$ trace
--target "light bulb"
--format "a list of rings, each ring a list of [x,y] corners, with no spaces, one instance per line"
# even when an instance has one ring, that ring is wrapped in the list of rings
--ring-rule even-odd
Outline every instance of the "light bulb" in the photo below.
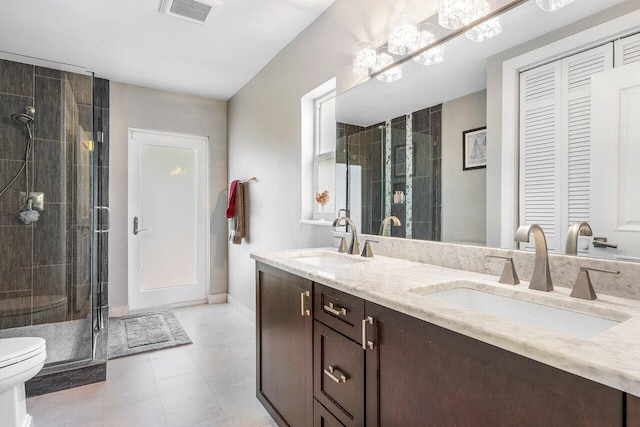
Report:
[[[402,15],[391,22],[389,29],[388,52],[398,55],[405,55],[410,52],[411,48],[415,45],[418,31],[414,17],[407,15]]]
[[[375,66],[377,61],[377,52],[372,41],[365,40],[353,45],[352,50],[352,71],[357,74],[366,76],[369,75],[369,70]]]
[[[376,79],[381,81],[390,83],[398,80],[402,78],[402,68],[399,66],[395,66],[386,71],[380,75],[376,76]],[[394,60],[393,56],[383,50],[378,52],[378,60],[376,65],[373,69],[373,71],[378,71],[384,68],[393,64]]]
[[[415,51],[423,48],[435,42],[439,37],[440,33],[440,29],[432,24],[424,23],[419,26],[419,30],[416,44],[412,50]],[[425,51],[413,58],[414,61],[423,65],[433,65],[442,62],[444,58],[444,46],[439,45]]]
[[[476,42],[481,42],[493,37],[501,33],[502,31],[501,18],[498,16],[475,26],[464,34],[469,39]]]
[[[490,12],[491,8],[489,1],[485,0],[439,0],[438,22],[442,26],[449,29],[458,29],[467,25],[485,16]]]
[[[552,12],[562,8],[575,1],[576,0],[536,0],[536,4],[542,9],[546,11],[550,11]]]

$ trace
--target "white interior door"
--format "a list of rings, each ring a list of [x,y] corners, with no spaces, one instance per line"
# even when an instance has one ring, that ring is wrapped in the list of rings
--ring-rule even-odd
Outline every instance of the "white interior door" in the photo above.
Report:
[[[208,205],[208,183],[207,138],[203,137],[145,130],[129,129],[129,305],[131,309],[137,309],[204,300],[206,296]]]
[[[592,77],[592,140],[591,186],[592,196],[591,203],[592,227],[595,237],[606,237],[610,243],[618,244],[618,249],[590,248],[590,256],[613,258],[624,258],[640,260],[640,63],[634,63],[601,73]]]

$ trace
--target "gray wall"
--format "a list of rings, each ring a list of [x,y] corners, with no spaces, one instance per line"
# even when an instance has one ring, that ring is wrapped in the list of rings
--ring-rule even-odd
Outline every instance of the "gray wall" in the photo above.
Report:
[[[479,128],[486,125],[486,89],[445,103],[442,108],[442,241],[451,242],[479,243],[484,244],[486,237],[485,231],[486,215],[486,169],[480,169],[463,171],[463,150],[462,135],[464,131]]]
[[[337,77],[338,93],[353,86],[359,77],[351,72],[351,46],[361,39],[374,39],[382,37],[390,16],[401,13],[407,2],[388,0],[337,0],[333,5],[283,50],[242,89],[228,101],[229,154],[229,180],[256,176],[259,181],[249,184],[249,211],[250,221],[249,240],[239,246],[229,245],[229,295],[247,307],[254,309],[254,263],[249,257],[251,252],[277,249],[310,247],[330,244],[329,227],[300,224],[300,181],[301,97],[333,77]]]
[[[128,176],[128,138],[127,131],[129,127],[194,134],[209,137],[210,151],[211,261],[209,294],[226,293],[227,278],[226,251],[226,221],[221,211],[226,203],[226,194],[222,193],[226,189],[227,175],[226,113],[227,103],[223,101],[163,91],[119,83],[111,81],[110,98],[111,102],[110,143],[110,185],[111,227],[109,253],[109,305],[117,309],[128,305],[128,250],[127,246]]]
[[[501,160],[502,144],[502,96],[503,62],[548,44],[567,37],[631,12],[640,8],[639,0],[628,0],[597,15],[584,19],[541,37],[500,53],[488,59],[487,66],[487,132],[488,143],[487,188],[492,189],[486,193],[487,212],[486,216],[487,246],[500,246],[501,222],[501,172],[502,164]]]

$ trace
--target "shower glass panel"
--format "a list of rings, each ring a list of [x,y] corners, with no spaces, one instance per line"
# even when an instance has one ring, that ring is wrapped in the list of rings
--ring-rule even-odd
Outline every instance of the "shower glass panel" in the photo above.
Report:
[[[47,353],[46,367],[91,359],[93,352],[93,292],[96,273],[94,232],[93,103],[93,75],[77,68],[0,53],[0,86],[0,191],[5,190],[0,196],[0,338],[30,336],[37,336],[46,339]]]

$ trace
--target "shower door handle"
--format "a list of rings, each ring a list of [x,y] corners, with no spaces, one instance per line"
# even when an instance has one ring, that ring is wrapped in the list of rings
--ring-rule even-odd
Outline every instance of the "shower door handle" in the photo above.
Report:
[[[106,218],[106,222],[102,223],[97,224],[102,228],[98,229],[98,226],[96,226],[95,233],[109,233],[110,229],[110,208],[105,206],[95,206],[94,208],[96,211],[96,220],[97,218],[97,213],[102,210],[106,211],[107,215]]]
[[[139,228],[139,220],[137,216],[136,215],[133,219],[133,233],[134,235],[138,235],[140,231],[148,231],[148,229],[144,228]]]

